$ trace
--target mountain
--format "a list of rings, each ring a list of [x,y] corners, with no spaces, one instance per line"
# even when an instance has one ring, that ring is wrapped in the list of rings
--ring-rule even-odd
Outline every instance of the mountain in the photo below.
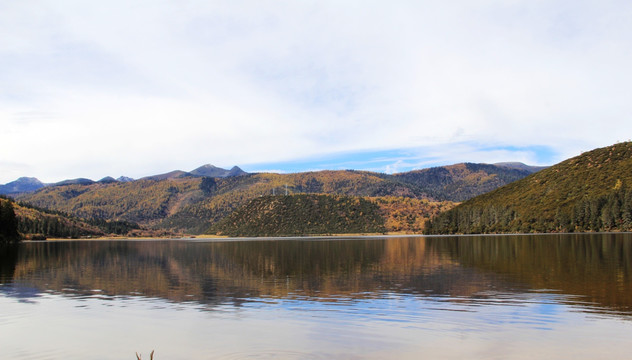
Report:
[[[129,182],[134,181],[134,179],[129,177],[124,176],[120,176],[120,177],[116,179],[116,181],[121,182]]]
[[[104,183],[106,184],[109,183],[113,183],[118,181],[112,177],[108,176],[103,178],[100,180],[96,182],[100,183]]]
[[[0,194],[5,195],[9,195],[21,193],[32,192],[37,190],[45,186],[45,185],[36,178],[32,177],[21,177],[16,180],[8,183],[4,185],[0,185]]]
[[[429,233],[480,233],[503,232],[595,231],[632,230],[632,142],[625,142],[587,152],[490,192],[471,199],[432,220],[426,230]]]
[[[393,177],[399,181],[416,186],[423,189],[434,199],[460,202],[487,192],[530,175],[533,171],[505,166],[470,163],[460,163],[455,165],[436,167],[403,173],[393,174]]]
[[[544,168],[531,166],[515,162],[517,163],[479,164],[468,163],[437,167],[392,175],[380,174],[375,173],[376,175],[420,188],[431,197],[441,200],[456,201],[462,201],[491,190]],[[205,177],[222,178],[249,175],[236,165],[229,170],[207,164],[188,172],[177,170],[162,174],[143,177],[142,180],[148,180],[159,181],[184,177]],[[0,186],[0,194],[8,195],[22,193],[34,192],[46,186],[60,186],[76,184],[83,185],[90,185],[96,182],[86,178],[71,179],[52,184],[44,184],[35,178],[22,177],[15,181]],[[122,176],[116,179],[108,176],[95,183],[134,182],[133,178]]]
[[[224,169],[217,167],[210,164],[206,164],[189,172],[192,176],[211,177],[217,177],[222,178],[236,176],[245,175],[248,174],[238,167],[235,166],[229,170]]]
[[[22,193],[27,193],[36,191],[46,186],[85,185],[90,185],[96,183],[102,184],[120,182],[130,182],[135,181],[133,178],[121,176],[115,180],[113,177],[107,176],[96,182],[90,179],[84,178],[71,179],[65,180],[52,184],[45,184],[41,182],[36,178],[32,177],[21,177],[14,181],[0,186],[0,195],[12,195]],[[190,172],[186,172],[179,170],[172,171],[164,174],[153,175],[142,178],[144,180],[150,180],[159,181],[187,176],[202,177],[229,177],[245,175],[248,174],[237,166],[235,166],[229,170],[219,168],[209,164],[200,167]]]
[[[149,180],[160,181],[169,179],[173,179],[185,177],[205,177],[222,178],[245,175],[248,174],[236,166],[228,170],[216,167],[209,164],[207,164],[188,172],[177,170],[162,174],[144,177],[140,180]]]
[[[527,175],[526,171],[481,164],[459,164],[453,166],[401,174],[391,175],[362,171],[325,171],[284,174],[264,173],[225,177],[199,177],[180,171],[149,177],[130,182],[100,183],[85,185],[74,184],[44,188],[35,193],[18,195],[18,199],[40,207],[68,213],[80,218],[129,221],[151,229],[197,234],[205,232],[212,225],[255,198],[268,195],[297,194],[323,194],[362,197],[390,197],[395,199],[381,202],[388,231],[420,232],[423,227],[425,220],[438,211],[452,206],[451,199],[462,199]],[[198,170],[197,174],[211,174],[212,167],[208,166]],[[239,174],[240,168],[229,170]]]

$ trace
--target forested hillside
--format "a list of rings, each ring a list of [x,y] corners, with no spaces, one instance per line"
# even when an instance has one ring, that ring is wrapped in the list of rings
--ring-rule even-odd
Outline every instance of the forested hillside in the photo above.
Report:
[[[442,211],[452,208],[455,204],[451,202],[440,202],[400,197],[357,197],[334,195],[299,195],[264,196],[253,199],[212,226],[208,232],[212,234],[239,236],[283,236],[309,234],[382,233],[421,233],[427,220]]]
[[[123,220],[151,225],[166,217],[177,202],[183,202],[181,194],[189,194],[199,188],[200,179],[190,178],[163,181],[143,180],[121,183],[96,183],[88,185],[80,185],[76,184],[62,186],[46,187],[35,193],[18,196],[17,199],[39,207],[68,213],[80,218],[88,219],[93,218],[100,219]]]
[[[33,207],[26,204],[15,204],[14,206],[17,219],[18,231],[27,239],[66,238],[75,238],[89,236],[102,236],[111,233],[105,231],[97,226],[84,221],[62,213]]]
[[[239,236],[283,236],[317,234],[363,233],[385,233],[384,219],[380,214],[378,205],[364,198],[356,197],[329,195],[289,195],[287,196],[266,196],[253,199],[236,211],[212,226],[210,232],[222,235]]]
[[[570,159],[491,192],[474,198],[439,216],[430,222],[426,229],[426,233],[479,233],[502,232],[595,231],[632,231],[632,142],[625,142],[591,151]]]
[[[12,199],[0,198],[0,242],[7,242],[16,241],[23,238],[28,239],[44,239],[49,237],[64,238],[76,238],[82,236],[99,236],[107,234],[113,234],[113,231],[104,231],[107,227],[89,223],[66,215],[61,213],[37,208],[24,204],[15,203]],[[106,224],[112,225],[111,221]]]

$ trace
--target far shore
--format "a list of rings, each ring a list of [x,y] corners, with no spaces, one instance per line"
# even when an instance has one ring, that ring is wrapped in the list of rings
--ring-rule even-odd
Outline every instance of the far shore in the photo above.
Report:
[[[407,233],[361,233],[339,234],[314,234],[283,236],[238,237],[208,234],[153,237],[134,237],[120,236],[104,237],[64,238],[49,238],[45,240],[23,240],[23,242],[37,242],[90,241],[169,241],[173,240],[190,241],[210,241],[214,240],[221,241],[265,240],[284,240],[307,239],[327,239],[384,238],[427,237],[452,237],[456,236],[461,237],[488,236],[530,236],[553,235],[564,235],[581,234],[585,235],[610,234],[630,234],[631,232],[574,232],[572,233],[518,233],[496,234],[458,234],[430,235]]]
[[[423,236],[423,234],[416,234],[408,233],[394,232],[392,233],[361,233],[327,234],[308,234],[302,235],[280,236],[241,237],[234,237],[222,235],[205,234],[195,235],[183,235],[167,236],[145,237],[115,236],[85,237],[77,238],[48,238],[45,240],[23,240],[26,242],[65,241],[132,241],[136,240],[140,241],[149,240],[238,240],[261,239],[298,239],[321,238],[349,238],[366,237],[370,238],[389,237],[412,237]]]

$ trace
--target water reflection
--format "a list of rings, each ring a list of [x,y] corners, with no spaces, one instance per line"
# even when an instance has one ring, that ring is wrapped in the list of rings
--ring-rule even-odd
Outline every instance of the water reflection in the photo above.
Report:
[[[570,235],[519,236],[513,238],[476,236],[469,238],[455,238],[447,242],[451,256],[458,258],[461,265],[505,275],[513,281],[527,285],[532,290],[546,292],[551,291],[574,296],[568,298],[578,299],[574,303],[582,305],[592,312],[602,310],[629,315],[632,311],[632,284],[631,280],[632,248],[632,236],[628,234],[574,234]]]
[[[9,296],[29,297],[51,292],[79,298],[149,297],[166,299],[173,302],[195,302],[210,310],[224,304],[241,306],[245,303],[298,299],[321,302],[350,301],[385,298],[400,294],[426,299],[438,303],[449,302],[452,310],[473,311],[472,307],[488,305],[524,306],[537,297],[539,306],[546,306],[546,301],[569,304],[585,311],[606,315],[629,317],[632,313],[632,288],[631,277],[632,239],[629,234],[594,234],[586,235],[443,237],[337,240],[307,240],[199,242],[169,241],[60,242],[26,243],[16,248],[1,248],[0,290]]]
[[[19,246],[15,244],[0,244],[0,284],[2,284],[4,279],[10,281],[13,277],[17,261],[18,255]]]

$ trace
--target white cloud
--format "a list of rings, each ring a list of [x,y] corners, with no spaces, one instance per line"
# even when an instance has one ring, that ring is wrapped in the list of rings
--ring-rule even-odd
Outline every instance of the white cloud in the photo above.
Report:
[[[0,4],[0,122],[5,138],[0,151],[0,183],[14,180],[16,171],[10,164],[22,163],[46,181],[82,176],[100,177],[123,174],[136,177],[177,168],[189,170],[209,161],[219,166],[278,162],[358,151],[432,147],[443,161],[535,160],[533,155],[514,150],[491,152],[481,147],[549,146],[562,157],[621,140],[631,133],[632,57],[632,5],[624,1],[546,1],[378,2],[238,1],[234,2],[194,1],[115,1],[101,2],[34,0]],[[454,144],[481,144],[479,149]]]

